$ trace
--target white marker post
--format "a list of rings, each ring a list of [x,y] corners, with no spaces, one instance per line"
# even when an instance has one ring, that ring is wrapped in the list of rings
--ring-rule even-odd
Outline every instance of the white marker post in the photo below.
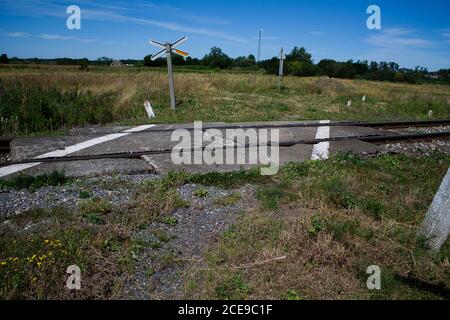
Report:
[[[163,44],[154,40],[149,40],[150,44],[154,45],[162,50],[152,56],[151,60],[154,61],[165,54],[166,54],[167,60],[168,74],[170,94],[171,108],[175,111],[176,105],[175,92],[174,85],[173,72],[172,61],[171,57],[172,53],[185,57],[187,57],[189,54],[183,51],[174,48],[188,40],[189,39],[185,36],[173,43],[169,43]]]
[[[286,56],[283,48],[282,47],[280,52],[279,59],[280,60],[279,67],[279,87],[280,91],[282,87],[282,78],[284,74],[284,61],[286,58]]]
[[[441,247],[447,239],[450,232],[450,169],[449,169],[434,199],[423,223],[421,227],[421,234],[428,239],[428,244],[432,250],[439,251]]]

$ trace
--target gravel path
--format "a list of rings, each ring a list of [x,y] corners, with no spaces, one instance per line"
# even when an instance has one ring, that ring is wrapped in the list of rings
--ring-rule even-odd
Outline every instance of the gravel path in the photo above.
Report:
[[[60,206],[64,206],[70,209],[76,208],[77,204],[81,201],[80,194],[81,191],[87,192],[91,198],[96,197],[104,198],[114,205],[119,206],[125,205],[128,201],[134,186],[148,179],[154,179],[158,176],[151,174],[142,174],[140,175],[117,175],[83,179],[78,179],[66,185],[60,186],[48,186],[40,188],[35,191],[25,190],[18,191],[11,189],[0,191],[0,218],[6,218],[30,210],[42,208],[52,208]]]
[[[145,229],[137,231],[133,235],[133,239],[143,244],[141,250],[136,254],[135,269],[129,280],[124,283],[123,299],[183,299],[185,276],[193,264],[205,264],[202,260],[203,254],[208,245],[216,241],[224,231],[228,230],[242,212],[256,204],[253,196],[255,187],[248,185],[238,190],[227,190],[215,187],[207,187],[194,184],[186,184],[177,188],[182,199],[189,203],[189,207],[178,209],[170,215],[172,223],[154,222]],[[145,180],[158,178],[157,175],[148,174],[132,175],[119,174],[117,175],[74,180],[65,185],[59,186],[49,186],[40,188],[35,191],[24,190],[18,191],[11,189],[0,191],[0,219],[7,219],[33,209],[61,206],[71,209],[75,209],[81,200],[80,192],[88,193],[90,198],[99,197],[107,200],[115,206],[127,205],[136,187]]]
[[[147,229],[140,232],[137,237],[154,243],[158,241],[154,234],[163,234],[171,240],[165,243],[159,241],[159,245],[152,248],[148,246],[138,262],[133,280],[126,285],[126,297],[134,299],[182,299],[185,280],[184,276],[188,273],[191,266],[199,263],[203,265],[202,256],[208,245],[216,241],[223,232],[229,229],[243,211],[253,206],[255,201],[252,197],[254,187],[246,186],[239,190],[225,190],[213,187],[200,187],[208,192],[206,197],[198,197],[194,195],[199,186],[191,184],[182,186],[179,190],[182,198],[190,202],[190,207],[176,210],[172,216],[178,222],[172,226],[162,223],[154,223]],[[222,206],[217,204],[217,200],[230,195],[238,191],[241,197],[236,203],[229,206]]]

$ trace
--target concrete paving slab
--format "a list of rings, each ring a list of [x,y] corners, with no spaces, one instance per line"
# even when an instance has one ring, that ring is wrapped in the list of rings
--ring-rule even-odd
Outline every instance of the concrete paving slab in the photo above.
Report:
[[[161,154],[159,155],[149,155],[146,160],[132,159],[109,159],[43,164],[22,171],[22,173],[35,175],[44,172],[49,172],[56,169],[63,169],[68,175],[81,176],[110,173],[115,171],[120,172],[145,172],[154,170],[162,174],[172,171],[184,170],[190,172],[230,171],[242,169],[248,169],[255,166],[246,164],[226,165],[215,164],[211,165],[175,165],[172,161],[170,154]],[[74,156],[129,152],[143,152],[153,150],[160,150],[171,149],[178,143],[170,141],[172,131],[160,132],[151,130],[184,128],[188,127],[192,128],[194,124],[170,124],[166,125],[158,125],[148,130],[131,134],[71,153]],[[12,149],[14,159],[18,160],[32,158],[48,152],[65,148],[74,144],[113,133],[122,132],[133,127],[114,126],[116,127],[95,127],[74,129],[75,136],[21,138],[12,142]],[[382,147],[356,140],[357,141],[338,141],[329,143],[329,153],[343,152],[366,153],[375,153],[381,151]],[[280,148],[279,158],[281,166],[289,162],[310,160],[314,145],[299,144],[293,146]],[[280,142],[299,140],[311,140],[315,138],[317,133],[317,127],[280,128]],[[330,137],[360,136],[380,134],[379,130],[371,128],[348,126],[350,127],[330,127]],[[205,123],[203,127],[212,126],[219,128],[230,124],[224,123]],[[253,124],[272,124],[303,123],[307,122],[283,122],[258,122]],[[224,139],[217,142],[223,144],[232,143],[232,141]],[[219,130],[225,138],[226,129]],[[248,149],[245,155],[248,159]]]

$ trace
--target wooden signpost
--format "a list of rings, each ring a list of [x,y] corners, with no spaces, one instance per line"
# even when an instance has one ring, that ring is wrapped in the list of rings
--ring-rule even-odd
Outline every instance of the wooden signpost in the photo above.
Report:
[[[150,44],[154,45],[162,50],[152,56],[151,60],[153,61],[161,57],[166,53],[167,60],[168,74],[170,94],[171,108],[174,110],[176,107],[175,91],[174,84],[173,74],[172,59],[171,60],[172,53],[185,57],[186,57],[190,54],[181,50],[175,48],[188,40],[189,39],[185,36],[178,40],[173,43],[166,42],[168,43],[163,44],[154,40],[149,40]]]

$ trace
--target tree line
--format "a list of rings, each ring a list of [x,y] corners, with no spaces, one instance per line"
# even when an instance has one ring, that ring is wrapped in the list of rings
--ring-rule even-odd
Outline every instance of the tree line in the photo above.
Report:
[[[418,67],[413,69],[401,68],[396,62],[381,62],[355,61],[351,60],[345,61],[337,61],[330,59],[324,59],[315,64],[311,54],[305,48],[294,47],[290,53],[286,55],[284,74],[288,75],[305,77],[310,76],[324,76],[348,79],[361,79],[396,82],[417,83],[431,82],[440,83],[450,83],[450,69],[442,69],[435,72],[429,72],[426,68]],[[270,74],[278,74],[279,66],[279,58],[275,57],[257,62],[254,55],[242,56],[231,58],[218,47],[214,47],[201,59],[189,57],[185,58],[177,55],[172,55],[172,61],[175,66],[192,66],[222,70],[249,71],[258,71]],[[79,65],[84,71],[90,65],[108,66],[112,63],[113,59],[106,57],[101,57],[95,60],[63,58],[53,59],[42,59],[34,58],[30,59],[8,58],[6,54],[1,54],[0,63],[36,63],[66,65]],[[166,67],[166,58],[161,58],[151,61],[152,55],[146,55],[143,60],[121,60],[122,63],[128,65],[152,67]]]
[[[304,48],[294,47],[290,53],[286,55],[284,74],[288,75],[308,77],[306,76],[325,76],[337,78],[352,79],[365,79],[370,80],[415,83],[432,82],[441,82],[450,83],[450,69],[444,69],[434,72],[429,72],[426,68],[418,67],[414,69],[402,68],[396,62],[380,62],[356,61],[350,60],[343,62],[336,61],[331,59],[324,59],[315,64],[311,54]],[[231,58],[218,47],[214,47],[202,59],[190,58],[184,59],[178,56],[173,56],[173,61],[174,65],[191,65],[204,66],[216,69],[247,70],[261,70],[268,74],[278,74],[279,70],[279,58],[277,57],[257,62],[254,55],[242,56],[235,58]],[[162,67],[166,65],[166,58],[160,58],[151,62],[151,55],[144,57],[144,65],[150,67]]]

